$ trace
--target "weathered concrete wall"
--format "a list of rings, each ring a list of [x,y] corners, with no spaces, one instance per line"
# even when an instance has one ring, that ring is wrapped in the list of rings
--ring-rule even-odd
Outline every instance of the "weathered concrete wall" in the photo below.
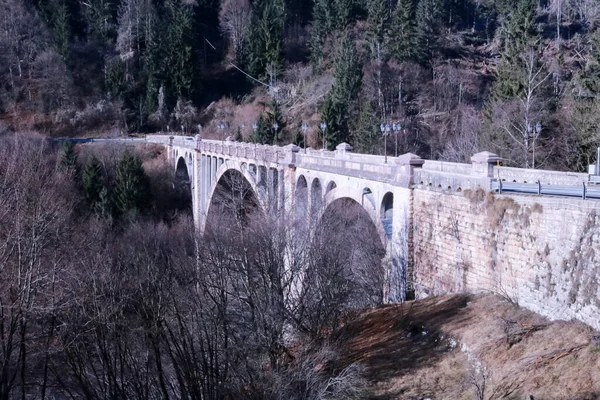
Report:
[[[415,270],[414,278],[418,296],[448,292],[492,291],[506,297],[529,309],[554,319],[566,319],[577,318],[600,330],[600,286],[598,281],[600,269],[600,202],[533,196],[496,196],[479,191],[466,191],[451,194],[420,189],[414,189],[413,237]]]

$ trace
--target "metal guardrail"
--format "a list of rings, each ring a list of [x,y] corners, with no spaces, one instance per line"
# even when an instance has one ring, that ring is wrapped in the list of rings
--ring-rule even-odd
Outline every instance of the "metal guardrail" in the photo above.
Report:
[[[584,181],[582,186],[550,185],[545,185],[538,182],[536,183],[518,183],[493,180],[491,183],[491,189],[499,193],[520,193],[540,195],[545,195],[569,197],[577,197],[583,199],[600,199],[600,187],[593,185],[589,185]]]

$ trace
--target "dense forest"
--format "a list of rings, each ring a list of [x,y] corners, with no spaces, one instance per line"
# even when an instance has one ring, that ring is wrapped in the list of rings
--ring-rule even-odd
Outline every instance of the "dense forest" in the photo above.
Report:
[[[0,130],[33,130],[52,135],[118,134],[163,131],[202,135],[208,138],[234,138],[265,143],[285,143],[332,148],[343,141],[353,144],[355,151],[394,155],[410,151],[425,157],[467,162],[475,151],[490,150],[504,156],[506,164],[526,167],[583,170],[593,161],[600,136],[597,128],[600,116],[600,2],[594,0],[132,0],[0,0]],[[382,123],[389,124],[387,149],[383,149]],[[307,123],[307,136],[300,128]]]

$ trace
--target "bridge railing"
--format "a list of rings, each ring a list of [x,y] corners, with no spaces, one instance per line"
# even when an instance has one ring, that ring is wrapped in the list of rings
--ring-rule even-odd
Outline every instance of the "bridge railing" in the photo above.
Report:
[[[507,182],[520,183],[531,183],[540,182],[547,185],[566,185],[581,186],[583,182],[588,182],[589,175],[585,173],[566,172],[556,171],[518,168],[499,166],[495,166],[493,170],[493,177]]]

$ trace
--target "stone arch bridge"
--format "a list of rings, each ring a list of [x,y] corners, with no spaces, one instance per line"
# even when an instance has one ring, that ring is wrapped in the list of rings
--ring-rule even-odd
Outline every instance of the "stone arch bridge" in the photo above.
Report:
[[[494,164],[500,159],[496,155],[485,152],[474,155],[472,164],[457,164],[426,161],[411,153],[395,157],[387,157],[352,153],[350,145],[342,143],[334,151],[302,149],[294,145],[280,146],[259,145],[229,141],[205,140],[197,137],[149,135],[145,141],[163,145],[167,148],[169,160],[175,169],[177,177],[187,180],[191,187],[194,221],[197,228],[203,231],[218,183],[228,171],[236,171],[244,177],[253,191],[262,209],[282,215],[294,215],[298,218],[318,218],[338,199],[350,199],[365,210],[377,230],[386,253],[384,260],[387,286],[384,290],[385,301],[400,301],[413,294],[412,279],[407,279],[412,273],[411,244],[413,205],[412,187],[415,183],[439,190],[458,192],[477,187],[490,188]]]

